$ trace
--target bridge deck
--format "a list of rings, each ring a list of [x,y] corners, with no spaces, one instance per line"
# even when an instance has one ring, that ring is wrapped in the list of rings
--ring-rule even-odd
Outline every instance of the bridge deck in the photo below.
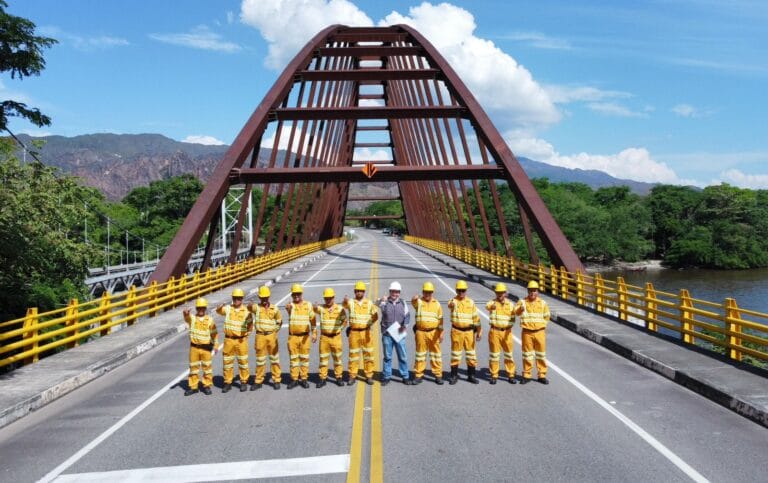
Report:
[[[106,375],[0,430],[0,474],[4,481],[29,481],[58,474],[64,480],[164,477],[165,481],[179,481],[192,475],[220,479],[290,476],[315,481],[344,481],[350,468],[363,479],[382,475],[388,481],[539,480],[608,480],[681,481],[701,476],[714,481],[759,481],[765,477],[768,429],[742,417],[553,323],[548,330],[548,357],[551,362],[550,385],[469,384],[463,379],[455,386],[437,386],[429,381],[415,388],[395,382],[386,387],[361,385],[274,391],[267,386],[256,392],[182,396],[188,343],[185,335],[176,336],[159,348],[130,361]],[[424,279],[436,280],[437,298],[444,302],[452,294],[453,281],[463,275],[406,244],[361,229],[359,241],[332,248],[330,254],[275,283],[272,301],[284,305],[290,283],[306,282],[307,299],[317,301],[324,286],[334,286],[338,294],[350,293],[355,280],[377,275],[372,288],[381,296],[392,279],[401,281],[406,297],[416,293]],[[21,369],[0,380],[0,410],[9,406],[11,389],[38,380],[51,387],[56,381],[46,376],[57,367],[63,372],[56,377],[70,377],[80,370],[115,365],[127,346],[118,347],[110,357],[98,345],[138,333],[142,326],[156,327],[157,332],[179,325],[180,309],[117,334]],[[470,296],[482,303],[493,295],[479,283],[470,282]],[[487,367],[487,340],[478,344],[479,366]],[[249,293],[277,271],[242,284]],[[283,330],[280,348],[285,381],[288,363]],[[214,304],[228,300],[229,289],[207,297]],[[221,356],[214,362],[215,385],[221,387]],[[758,379],[753,392],[766,396],[768,389],[765,379]],[[316,378],[317,348],[313,346],[310,377]],[[443,362],[447,366],[450,345],[443,343]],[[409,363],[413,363],[413,343],[409,335]],[[147,341],[145,333],[134,341],[134,346]],[[514,358],[521,364],[519,345]],[[524,291],[513,285],[516,296]],[[679,348],[678,357],[690,352]],[[355,413],[362,424],[354,425]]]

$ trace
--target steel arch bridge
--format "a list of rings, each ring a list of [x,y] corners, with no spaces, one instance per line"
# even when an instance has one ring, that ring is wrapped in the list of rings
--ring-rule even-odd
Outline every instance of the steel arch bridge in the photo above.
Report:
[[[531,261],[538,263],[534,242],[534,231],[554,264],[573,273],[584,270],[575,252],[539,196],[521,166],[474,96],[432,44],[408,25],[363,28],[331,25],[314,36],[288,64],[226,153],[150,279],[161,282],[184,273],[188,259],[208,231],[203,269],[209,267],[221,206],[230,186],[244,184],[248,198],[254,185],[264,185],[253,230],[252,256],[259,236],[264,238],[266,250],[276,250],[342,236],[351,183],[397,182],[407,230],[413,236],[443,240],[474,248],[485,247],[511,255],[507,226],[495,181],[488,184],[495,210],[489,213],[480,198],[478,179],[506,180],[515,197]],[[362,148],[392,150],[390,159],[358,159],[355,151]],[[274,139],[267,165],[258,166],[258,151],[270,131]],[[235,240],[241,239],[247,204],[243,203],[237,220]],[[491,226],[496,217],[504,247],[495,247]],[[276,195],[276,206],[268,220],[265,210],[269,194]],[[234,261],[238,244],[233,243],[230,259]]]

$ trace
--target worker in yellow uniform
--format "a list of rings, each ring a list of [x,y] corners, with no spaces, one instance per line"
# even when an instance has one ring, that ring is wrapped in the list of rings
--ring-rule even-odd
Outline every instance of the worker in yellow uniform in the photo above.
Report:
[[[315,313],[311,303],[303,300],[303,287],[299,284],[293,284],[291,288],[292,302],[285,307],[289,317],[289,325],[288,348],[290,359],[290,367],[291,381],[286,388],[292,389],[299,384],[305,388],[309,387],[308,378],[311,343],[316,342],[317,338]]]
[[[326,288],[323,293],[324,303],[315,305],[314,309],[319,318],[321,333],[319,347],[319,375],[320,381],[316,384],[317,388],[325,387],[330,359],[333,357],[335,381],[338,386],[343,386],[343,343],[342,334],[347,322],[347,316],[342,306],[334,302],[336,292],[331,288]]]
[[[449,301],[447,305],[451,312],[451,372],[449,384],[454,385],[458,380],[458,368],[463,352],[465,352],[468,376],[467,381],[474,384],[480,383],[475,377],[477,361],[475,346],[475,341],[481,340],[482,332],[479,314],[474,302],[466,295],[468,287],[466,281],[460,280],[456,284],[456,296]]]
[[[515,364],[513,357],[513,345],[512,330],[515,320],[514,304],[507,297],[507,286],[503,283],[497,283],[494,289],[497,298],[489,301],[486,305],[489,315],[490,326],[488,335],[489,349],[489,368],[491,376],[490,384],[496,384],[499,374],[500,359],[503,353],[504,365],[510,384],[517,384]]]
[[[429,356],[430,365],[436,384],[443,385],[442,372],[442,354],[441,345],[444,335],[442,307],[438,301],[433,298],[434,286],[431,282],[424,282],[422,289],[422,297],[414,296],[411,301],[416,312],[414,329],[415,333],[415,340],[414,385],[421,383],[426,367],[427,357]]]
[[[265,369],[268,358],[271,367],[272,381],[275,390],[280,389],[281,381],[281,371],[279,358],[278,337],[279,331],[282,325],[282,316],[277,306],[271,305],[269,298],[271,294],[269,287],[263,285],[257,290],[260,301],[258,305],[249,304],[249,310],[253,313],[255,333],[255,348],[256,358],[254,382],[251,386],[252,391],[261,388],[265,377]]]
[[[365,282],[359,281],[354,285],[354,299],[350,300],[345,296],[342,305],[349,313],[349,325],[347,329],[349,349],[348,378],[347,384],[352,385],[356,382],[359,364],[362,356],[362,363],[367,384],[373,384],[374,357],[374,342],[371,335],[371,327],[378,319],[378,312],[373,302],[365,297],[366,287]]]
[[[525,384],[531,381],[533,361],[536,362],[538,381],[543,384],[550,384],[547,378],[546,343],[545,330],[550,318],[550,311],[546,302],[540,298],[538,294],[539,284],[535,281],[530,281],[527,286],[528,296],[518,301],[515,307],[515,313],[520,316],[522,331],[523,377],[520,384]]]
[[[188,388],[183,395],[188,396],[198,392],[199,376],[200,368],[203,372],[202,391],[205,395],[210,395],[213,377],[212,368],[212,355],[215,354],[218,341],[218,332],[213,317],[207,313],[208,302],[203,298],[197,298],[195,306],[196,314],[192,316],[189,309],[183,310],[183,317],[189,328],[190,339]]]
[[[246,391],[249,379],[248,346],[248,336],[252,328],[252,317],[247,307],[243,304],[244,294],[243,289],[237,288],[232,291],[232,304],[220,305],[216,308],[216,313],[225,316],[224,327],[223,370],[223,377],[224,381],[222,392],[226,393],[231,390],[234,374],[234,365],[237,360],[240,380],[240,392]]]

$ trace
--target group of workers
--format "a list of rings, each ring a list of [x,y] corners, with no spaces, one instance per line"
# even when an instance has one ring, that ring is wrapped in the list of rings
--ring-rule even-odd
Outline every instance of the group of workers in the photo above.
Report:
[[[428,359],[435,384],[443,385],[442,352],[444,329],[442,305],[433,297],[434,285],[430,282],[423,283],[421,296],[414,296],[409,303],[415,312],[413,328],[415,335],[414,378],[410,378],[405,341],[411,313],[407,304],[400,296],[403,287],[395,281],[389,287],[389,296],[373,301],[365,297],[366,285],[361,281],[354,285],[354,299],[345,296],[341,304],[336,303],[334,289],[326,288],[323,292],[324,303],[313,304],[303,299],[302,284],[292,284],[290,302],[284,306],[288,316],[288,346],[291,379],[286,388],[308,387],[310,349],[319,338],[319,388],[326,385],[329,366],[332,358],[335,384],[343,387],[343,333],[347,334],[349,355],[347,385],[355,384],[361,364],[366,383],[373,384],[374,352],[373,325],[380,320],[383,351],[383,366],[380,383],[383,387],[391,381],[393,352],[397,353],[400,376],[405,385],[417,385],[423,381]],[[283,325],[280,308],[270,303],[270,288],[262,285],[258,290],[259,304],[244,303],[245,292],[237,287],[232,293],[232,303],[216,307],[215,312],[224,317],[223,380],[222,393],[232,390],[235,362],[239,373],[239,391],[247,391],[250,378],[248,341],[251,333],[255,333],[255,374],[249,390],[256,391],[264,384],[267,361],[271,367],[273,389],[280,389],[282,383],[277,334]],[[484,305],[489,314],[489,358],[490,384],[497,384],[502,356],[508,382],[518,384],[513,352],[512,328],[516,318],[520,318],[523,367],[521,384],[530,383],[535,362],[538,382],[548,385],[545,330],[550,317],[548,304],[538,296],[539,283],[532,281],[527,284],[528,296],[514,303],[507,298],[507,289],[504,283],[495,284],[495,297]],[[466,361],[468,382],[478,385],[476,343],[481,340],[483,332],[477,305],[467,296],[468,284],[460,279],[456,284],[456,295],[449,301],[451,350],[449,385],[457,384],[459,367],[463,354]],[[213,379],[212,358],[218,347],[218,329],[204,298],[197,298],[194,316],[188,308],[183,311],[190,338],[188,396],[200,391],[210,396]]]

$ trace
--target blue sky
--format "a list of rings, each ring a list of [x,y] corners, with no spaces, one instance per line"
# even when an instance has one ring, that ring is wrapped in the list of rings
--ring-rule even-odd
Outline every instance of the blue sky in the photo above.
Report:
[[[71,136],[98,132],[159,133],[178,140],[231,143],[290,58],[314,33],[327,24],[374,25],[406,22],[415,26],[443,53],[478,98],[516,154],[566,167],[603,170],[617,177],[656,182],[705,185],[722,182],[749,188],[768,188],[768,124],[764,111],[768,105],[768,2],[758,0],[576,1],[455,1],[444,3],[360,0],[223,0],[217,1],[9,0],[8,12],[31,19],[42,33],[61,41],[46,53],[47,67],[40,77],[13,80],[7,75],[0,77],[0,99],[15,98],[39,107],[53,118],[53,125],[41,130],[17,119],[10,127],[17,132]]]

